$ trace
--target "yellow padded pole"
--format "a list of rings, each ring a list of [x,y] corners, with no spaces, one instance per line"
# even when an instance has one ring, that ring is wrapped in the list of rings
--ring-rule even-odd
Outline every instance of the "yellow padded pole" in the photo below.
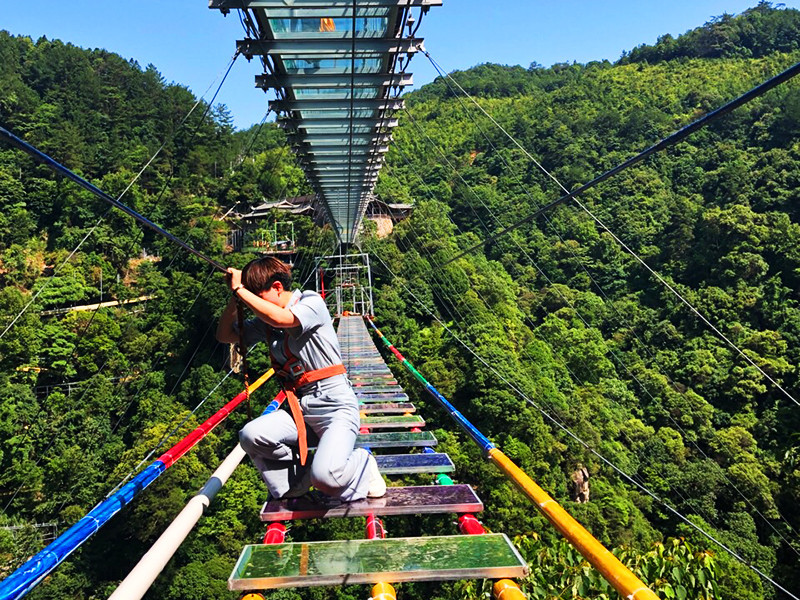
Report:
[[[501,451],[495,447],[489,450],[489,459],[514,482],[517,486],[537,507],[551,523],[603,576],[626,600],[658,600],[658,596],[652,591],[579,523]]]
[[[371,600],[396,600],[396,592],[392,585],[387,583],[379,583],[372,587],[371,595],[372,593]]]
[[[525,595],[514,581],[509,579],[502,579],[495,582],[493,586],[493,596],[495,600],[527,600]]]

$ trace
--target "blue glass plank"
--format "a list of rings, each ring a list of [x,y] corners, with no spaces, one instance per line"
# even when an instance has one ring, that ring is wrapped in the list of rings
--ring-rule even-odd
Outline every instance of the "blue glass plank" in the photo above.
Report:
[[[380,472],[385,475],[402,474],[427,473],[442,473],[453,472],[455,468],[451,460],[447,454],[443,453],[420,453],[416,454],[376,455],[376,459]]]

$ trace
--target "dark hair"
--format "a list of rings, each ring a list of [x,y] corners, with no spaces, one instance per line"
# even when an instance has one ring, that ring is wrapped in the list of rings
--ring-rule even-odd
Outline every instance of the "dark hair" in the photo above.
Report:
[[[245,266],[242,272],[242,282],[247,289],[255,294],[268,290],[272,286],[274,282],[278,281],[283,285],[284,289],[289,290],[292,282],[291,269],[288,265],[276,258],[267,256],[252,261]]]

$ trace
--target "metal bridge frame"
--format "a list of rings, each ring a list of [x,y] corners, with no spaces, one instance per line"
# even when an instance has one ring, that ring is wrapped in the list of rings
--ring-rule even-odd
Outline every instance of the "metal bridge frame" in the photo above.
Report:
[[[354,243],[391,139],[391,130],[398,124],[392,113],[403,108],[403,101],[397,98],[401,90],[413,83],[412,75],[406,72],[411,56],[421,49],[423,40],[415,36],[423,17],[431,7],[441,5],[443,0],[293,0],[290,4],[283,0],[210,0],[209,7],[224,12],[240,10],[249,36],[237,42],[237,50],[249,60],[258,56],[266,71],[255,78],[256,87],[273,92],[275,97],[268,106],[281,116],[277,123],[284,128],[304,171],[326,209],[340,243],[345,245]]]
[[[345,311],[355,314],[366,315],[374,315],[374,309],[371,267],[368,253],[360,254],[339,254],[315,257],[316,290],[319,294],[325,291],[326,303],[334,316],[341,317]],[[324,288],[322,268],[329,273],[334,272],[334,285],[329,288]]]

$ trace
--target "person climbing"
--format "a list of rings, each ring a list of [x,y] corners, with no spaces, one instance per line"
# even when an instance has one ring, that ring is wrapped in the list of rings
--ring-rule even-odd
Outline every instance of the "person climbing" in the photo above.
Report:
[[[242,271],[228,268],[227,282],[233,294],[219,320],[216,337],[222,343],[243,343],[249,347],[257,341],[267,341],[273,365],[286,393],[290,411],[280,410],[252,419],[239,433],[240,443],[262,475],[273,498],[297,497],[306,493],[311,485],[326,495],[345,501],[384,496],[386,488],[375,459],[367,450],[354,447],[360,424],[358,401],[347,378],[338,341],[328,309],[320,295],[312,291],[291,291],[291,269],[275,257],[263,257],[249,262]],[[252,310],[257,318],[245,321],[240,333],[237,317],[237,304],[239,300]],[[306,426],[320,439],[312,461],[307,461]]]

